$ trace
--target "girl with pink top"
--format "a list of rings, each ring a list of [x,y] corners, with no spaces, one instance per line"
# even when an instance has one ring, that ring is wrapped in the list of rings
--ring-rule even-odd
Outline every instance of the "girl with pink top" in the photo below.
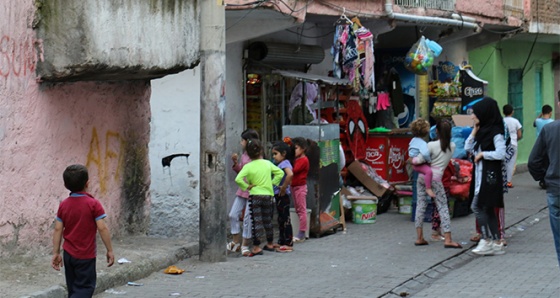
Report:
[[[227,244],[227,250],[233,252],[237,252],[241,249],[243,255],[247,257],[250,253],[249,246],[249,242],[251,238],[251,220],[247,202],[249,195],[249,191],[244,191],[239,187],[229,214],[231,231],[233,240]],[[237,174],[241,171],[245,164],[249,163],[251,160],[246,150],[246,146],[249,139],[258,139],[259,135],[254,129],[248,129],[242,132],[240,143],[243,151],[240,162],[237,153],[232,154],[232,158],[233,164],[232,168]],[[243,218],[243,225],[242,236],[239,222],[243,212],[245,210]],[[241,236],[243,239],[241,242]]]
[[[307,181],[306,181],[309,170],[309,161],[305,154],[308,144],[306,139],[301,137],[295,137],[292,141],[295,152],[295,158],[291,188],[294,201],[294,206],[299,218],[299,232],[293,239],[294,242],[303,242],[306,238],[305,233],[307,229],[307,210],[306,206],[307,188]]]

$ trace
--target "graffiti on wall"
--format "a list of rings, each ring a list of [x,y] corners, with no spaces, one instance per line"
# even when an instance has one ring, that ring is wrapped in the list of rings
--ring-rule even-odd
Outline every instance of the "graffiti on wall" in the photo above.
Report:
[[[121,176],[124,163],[125,151],[126,142],[122,136],[117,132],[109,130],[105,132],[104,138],[101,140],[95,126],[92,130],[92,134],[90,142],[86,165],[91,173],[97,169],[100,190],[103,194],[107,191],[108,187],[111,182],[117,182]]]
[[[42,51],[41,47],[42,43],[40,40],[35,40],[30,37],[26,37],[21,39],[18,39],[5,35],[0,38],[0,77],[6,78],[10,76],[19,77],[23,77],[29,74],[34,74],[36,68],[38,49],[42,57]]]

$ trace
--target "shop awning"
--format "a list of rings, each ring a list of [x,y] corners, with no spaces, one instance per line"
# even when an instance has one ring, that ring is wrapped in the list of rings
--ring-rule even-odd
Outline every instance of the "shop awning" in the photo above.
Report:
[[[280,76],[292,78],[303,81],[312,82],[323,83],[331,85],[350,85],[350,81],[347,79],[339,79],[332,77],[318,75],[305,73],[296,71],[275,70],[271,73],[282,75]]]

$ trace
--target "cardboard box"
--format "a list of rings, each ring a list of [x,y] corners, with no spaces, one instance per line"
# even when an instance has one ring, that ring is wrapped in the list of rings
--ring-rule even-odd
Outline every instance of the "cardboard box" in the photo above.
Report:
[[[457,114],[459,115],[452,115],[452,119],[456,126],[462,126],[473,127],[473,121],[471,117],[471,115],[462,115]]]
[[[363,186],[376,196],[381,198],[388,189],[379,184],[368,175],[362,168],[359,161],[355,160],[347,167],[350,172],[361,182]]]

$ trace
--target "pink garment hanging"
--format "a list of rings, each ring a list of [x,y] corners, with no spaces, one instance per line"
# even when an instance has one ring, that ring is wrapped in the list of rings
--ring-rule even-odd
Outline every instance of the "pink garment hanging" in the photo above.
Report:
[[[389,106],[390,108],[390,101],[389,94],[385,92],[379,92],[377,98],[377,110],[386,110]]]

